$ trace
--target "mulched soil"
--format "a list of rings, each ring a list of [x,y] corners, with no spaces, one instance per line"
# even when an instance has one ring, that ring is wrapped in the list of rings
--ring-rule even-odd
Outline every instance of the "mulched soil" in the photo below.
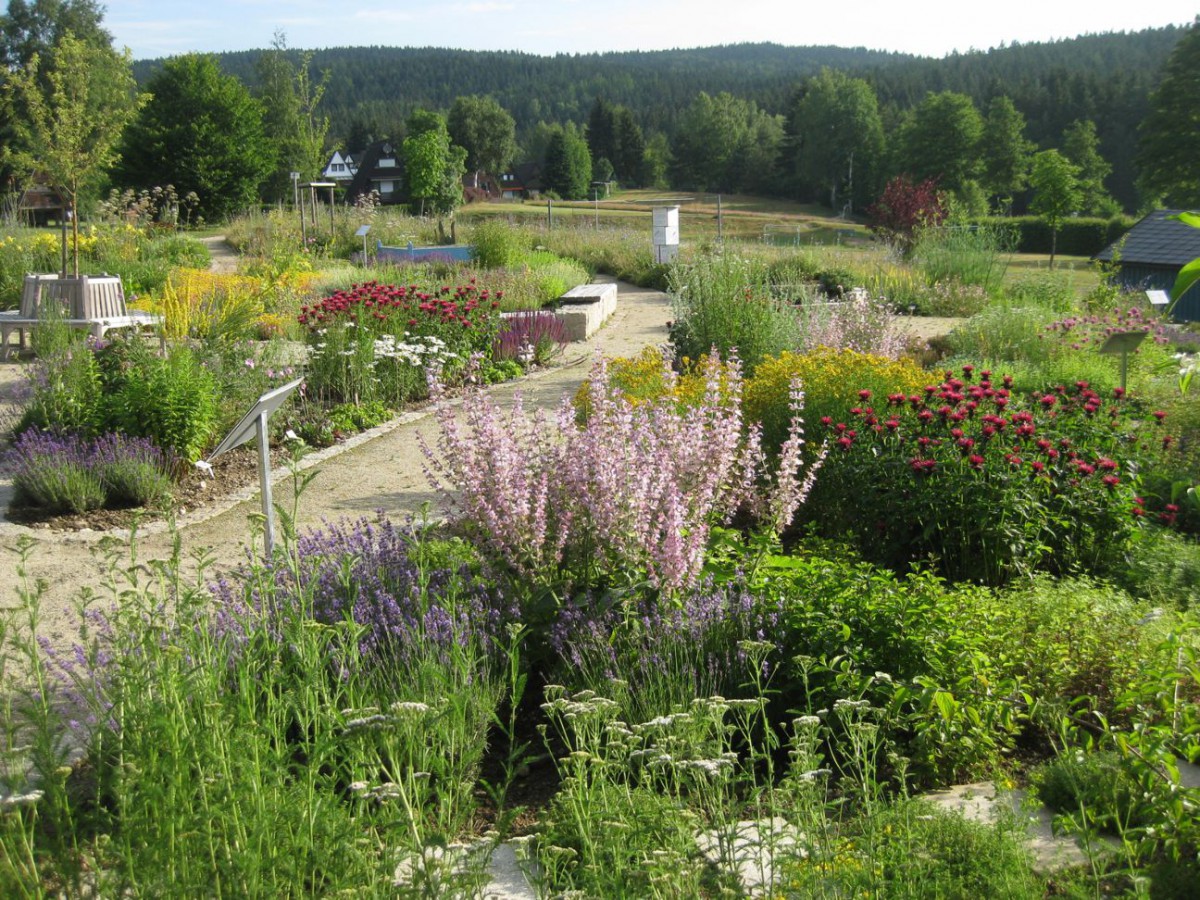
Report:
[[[221,455],[214,461],[211,475],[196,469],[189,470],[173,490],[170,510],[137,509],[97,510],[80,514],[51,515],[43,509],[12,507],[6,512],[8,521],[32,528],[59,531],[77,531],[88,529],[99,531],[128,531],[136,519],[142,522],[162,520],[171,512],[180,515],[219,501],[248,487],[258,485],[257,450],[251,446],[244,446]],[[288,451],[280,449],[271,451],[272,471],[284,468],[288,459]]]

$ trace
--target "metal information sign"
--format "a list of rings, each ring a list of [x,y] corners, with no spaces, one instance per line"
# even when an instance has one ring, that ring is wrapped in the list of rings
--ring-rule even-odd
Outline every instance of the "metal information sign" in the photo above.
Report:
[[[1122,390],[1126,389],[1128,358],[1128,354],[1136,350],[1148,333],[1144,331],[1130,331],[1113,333],[1097,351],[1102,354],[1121,354],[1121,386]]]
[[[247,442],[253,437],[257,437],[258,449],[258,463],[262,508],[265,519],[265,547],[267,560],[272,559],[274,547],[274,510],[271,492],[269,449],[267,426],[268,419],[302,383],[303,379],[297,379],[260,396],[256,403],[239,421],[206,460],[209,464],[220,455]]]

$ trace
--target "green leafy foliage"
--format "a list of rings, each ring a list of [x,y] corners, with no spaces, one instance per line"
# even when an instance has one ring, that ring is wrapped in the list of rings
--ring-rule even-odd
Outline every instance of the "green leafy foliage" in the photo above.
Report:
[[[1200,93],[1200,18],[1183,33],[1170,53],[1158,85],[1149,98],[1150,110],[1140,125],[1137,160],[1142,188],[1148,195],[1162,197],[1167,204],[1176,208],[1200,205],[1200,163],[1193,149],[1200,132],[1200,108],[1195,100]]]
[[[201,458],[204,451],[212,446],[218,419],[218,397],[215,378],[187,346],[175,346],[165,357],[144,359],[135,377],[128,377],[107,402],[112,422],[128,435],[148,437],[160,447],[172,451],[184,460],[190,462]]]
[[[258,201],[258,187],[274,167],[274,155],[264,133],[262,107],[236,78],[222,73],[215,57],[193,54],[170,58],[146,85],[152,97],[126,132],[115,177],[124,186],[135,188],[172,183],[180,193],[194,192],[199,197],[199,209],[208,220],[218,220]]]

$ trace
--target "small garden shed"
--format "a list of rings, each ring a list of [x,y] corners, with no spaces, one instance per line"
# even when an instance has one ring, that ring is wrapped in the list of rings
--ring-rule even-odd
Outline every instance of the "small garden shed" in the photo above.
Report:
[[[1128,233],[1096,255],[1095,259],[1105,262],[1116,262],[1120,267],[1115,277],[1122,287],[1137,290],[1157,289],[1170,292],[1181,267],[1195,258],[1200,258],[1200,229],[1190,227],[1172,218],[1180,210],[1156,210],[1137,222]],[[1194,289],[1184,296],[1174,310],[1174,318],[1179,321],[1200,321],[1200,291]]]

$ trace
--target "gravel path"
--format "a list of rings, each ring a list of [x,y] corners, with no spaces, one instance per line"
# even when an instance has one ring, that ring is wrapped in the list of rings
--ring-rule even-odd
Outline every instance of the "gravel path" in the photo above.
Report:
[[[300,501],[297,524],[303,529],[340,518],[370,516],[379,510],[398,521],[429,503],[436,507],[440,498],[424,477],[418,435],[433,443],[437,425],[428,411],[409,414],[340,445],[305,458],[301,466],[315,476]],[[128,533],[77,532],[59,533],[0,521],[0,605],[14,602],[10,591],[18,582],[18,555],[12,550],[23,537],[37,541],[25,569],[31,584],[43,581],[42,634],[58,646],[68,646],[77,633],[76,599],[85,588],[100,588],[108,568],[108,554],[119,552],[128,560]],[[555,408],[565,392],[574,392],[583,381],[597,352],[612,356],[631,356],[648,344],[665,344],[671,304],[667,295],[621,283],[617,311],[591,341],[569,345],[561,365],[518,382],[495,386],[489,392],[504,404],[520,391],[527,407]],[[251,537],[251,519],[261,512],[257,489],[182,517],[177,531],[187,573],[195,572],[197,553],[206,555],[215,572],[229,569],[246,560]],[[136,545],[138,562],[170,558],[173,538],[165,523],[148,523],[138,535]],[[12,393],[20,381],[17,362],[0,365],[8,376],[0,375],[0,401],[4,395],[4,381]],[[276,472],[275,501],[287,504],[291,493],[288,472]],[[0,503],[7,507],[7,492],[0,490]]]

